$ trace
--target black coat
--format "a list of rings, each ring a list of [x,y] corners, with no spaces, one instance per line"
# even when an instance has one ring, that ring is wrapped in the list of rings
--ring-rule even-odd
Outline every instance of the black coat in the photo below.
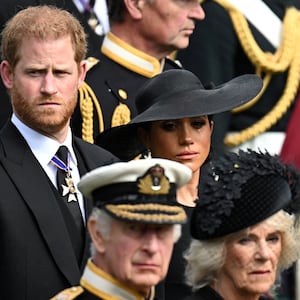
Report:
[[[1,186],[0,209],[0,238],[1,242],[0,255],[1,274],[0,279],[0,298],[12,300],[46,300],[61,290],[71,286],[78,285],[81,274],[89,254],[89,239],[86,234],[84,253],[82,261],[78,265],[72,245],[72,236],[68,231],[63,213],[58,204],[57,197],[57,192],[25,141],[13,124],[9,122],[0,132],[0,178]],[[83,166],[79,166],[79,170],[84,169],[88,171],[102,165],[110,164],[116,160],[114,156],[99,147],[84,142],[75,137],[73,145],[76,156],[80,156],[79,163],[83,162]],[[85,210],[87,214],[91,211],[92,203],[87,200]]]

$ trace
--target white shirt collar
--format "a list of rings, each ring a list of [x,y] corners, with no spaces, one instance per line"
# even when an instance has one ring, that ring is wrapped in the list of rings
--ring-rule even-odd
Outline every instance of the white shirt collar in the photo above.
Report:
[[[72,136],[71,129],[69,128],[67,137],[65,141],[61,144],[54,140],[48,137],[37,132],[26,125],[13,114],[11,121],[15,125],[22,135],[31,149],[34,155],[44,169],[48,165],[60,146],[63,145],[67,146],[70,153],[70,158],[73,163],[77,166],[77,161],[72,145]]]

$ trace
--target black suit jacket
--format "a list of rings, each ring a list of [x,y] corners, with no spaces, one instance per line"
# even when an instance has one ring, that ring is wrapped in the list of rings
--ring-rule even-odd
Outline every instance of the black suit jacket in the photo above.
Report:
[[[88,238],[86,238],[85,255],[80,266],[78,265],[62,213],[58,206],[55,193],[51,182],[34,156],[26,142],[12,123],[8,122],[0,132],[0,183],[1,187],[0,208],[0,238],[1,242],[0,255],[1,276],[0,281],[0,298],[14,300],[43,300],[48,299],[64,288],[78,284],[82,269],[85,265],[89,247]],[[112,163],[117,160],[114,156],[97,146],[86,143],[74,137],[74,144],[75,152],[80,153],[81,158],[84,162],[86,170],[90,170],[99,166]],[[91,202],[85,210],[90,211],[91,207]]]

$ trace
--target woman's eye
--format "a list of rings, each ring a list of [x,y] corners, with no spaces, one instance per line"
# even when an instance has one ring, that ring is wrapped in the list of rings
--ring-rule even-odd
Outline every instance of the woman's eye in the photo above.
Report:
[[[247,237],[248,238],[243,238],[238,241],[239,244],[244,245],[250,242],[251,240],[251,239]]]
[[[272,235],[274,236],[270,236],[268,239],[268,241],[275,243],[280,240],[280,236],[278,235]]]
[[[204,126],[206,123],[206,122],[202,120],[200,121],[193,121],[192,123],[192,127],[196,128],[200,128]]]
[[[161,128],[167,131],[169,131],[173,130],[176,126],[176,124],[172,122],[166,122],[168,123],[163,123],[161,124]]]

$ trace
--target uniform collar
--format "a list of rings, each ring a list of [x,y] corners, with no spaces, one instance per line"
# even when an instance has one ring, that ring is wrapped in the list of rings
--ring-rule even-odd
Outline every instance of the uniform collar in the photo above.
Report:
[[[150,78],[160,73],[164,66],[165,60],[164,58],[161,62],[155,58],[142,52],[123,41],[110,32],[108,32],[105,37],[103,41],[101,49],[102,53],[114,61],[126,68],[145,77]]]
[[[91,259],[89,259],[82,276],[80,282],[81,286],[95,295],[102,299],[107,300],[144,300],[144,298],[136,292],[128,288],[124,285],[99,268],[93,263]]]

